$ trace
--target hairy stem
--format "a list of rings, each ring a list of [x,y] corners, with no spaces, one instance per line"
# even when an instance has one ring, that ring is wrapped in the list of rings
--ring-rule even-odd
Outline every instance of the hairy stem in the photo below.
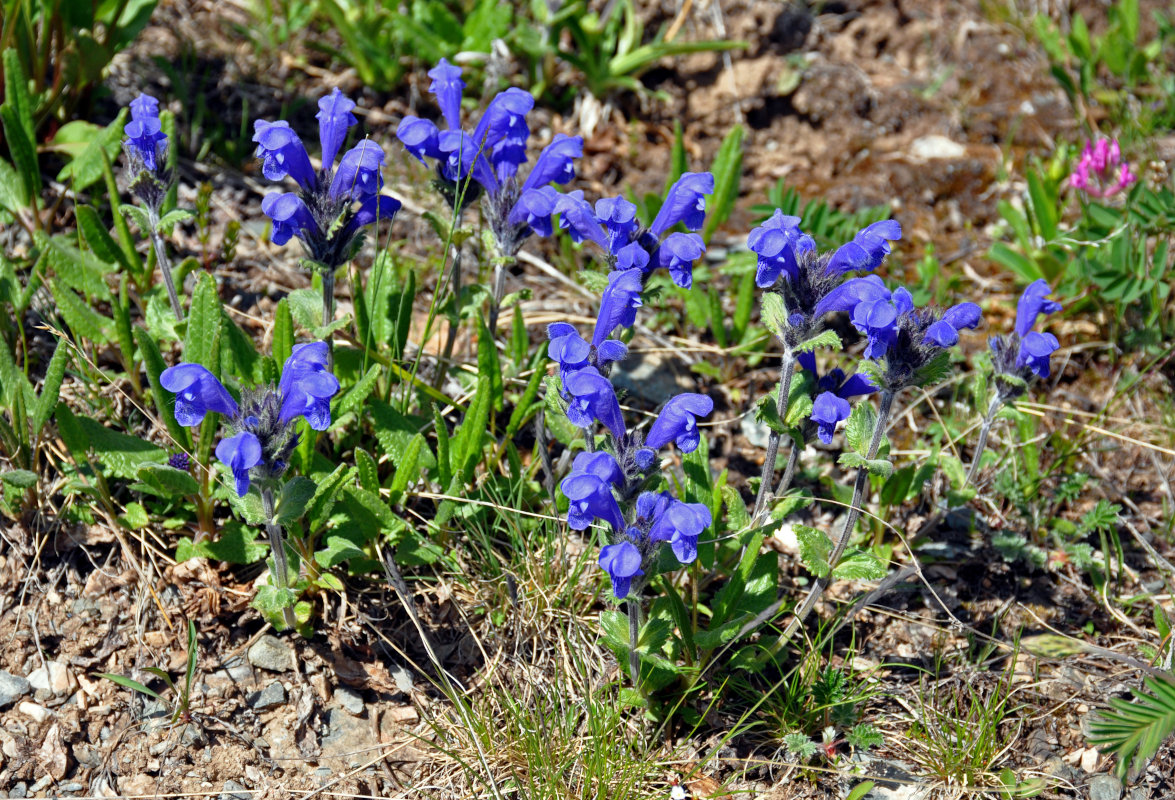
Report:
[[[329,269],[322,274],[322,323],[324,327],[333,323],[335,314],[335,274],[333,269]],[[327,339],[328,349],[328,370],[333,369],[333,335],[329,335]]]
[[[177,321],[182,321],[184,317],[175,286],[171,262],[166,252],[165,244],[158,230],[158,220],[154,211],[148,209],[148,217],[150,225],[149,238],[156,256],[156,260],[163,275],[170,303]]]
[[[501,306],[505,291],[506,266],[500,259],[494,269],[494,280],[492,290],[492,297],[489,311],[488,328],[492,336],[496,341],[497,333],[497,327]]]
[[[763,466],[760,485],[751,517],[752,525],[756,524],[766,505],[774,477],[775,468],[781,435],[772,430],[769,435],[767,449]],[[780,420],[785,419],[788,408],[790,389],[795,369],[795,361],[789,349],[784,351],[776,410]]]
[[[441,356],[438,362],[436,375],[434,381],[434,388],[441,388],[447,376],[457,335],[458,324],[455,319],[459,313],[459,308],[461,284],[461,251],[460,247],[454,247],[454,256],[450,282],[455,311],[454,318],[449,321],[449,327]]]
[[[640,628],[640,609],[639,602],[631,597],[625,602],[628,619],[630,649],[629,654],[629,669],[633,687],[639,690],[640,686],[639,682],[640,670],[638,648]]]
[[[791,448],[784,473],[776,489],[775,494],[777,498],[783,496],[785,492],[789,489],[799,462],[799,459],[802,451],[801,447],[792,442]]]
[[[274,562],[274,582],[283,597],[283,620],[287,629],[292,629],[296,627],[296,621],[292,604],[284,604],[288,593],[288,563],[286,555],[280,526],[275,522],[275,505],[272,491],[269,487],[262,489],[261,494],[266,524],[266,530],[268,535]]]
[[[996,415],[1002,405],[1002,397],[997,393],[991,402],[982,422],[976,448],[962,488],[971,484],[978,470],[981,457],[986,447],[990,432]]]

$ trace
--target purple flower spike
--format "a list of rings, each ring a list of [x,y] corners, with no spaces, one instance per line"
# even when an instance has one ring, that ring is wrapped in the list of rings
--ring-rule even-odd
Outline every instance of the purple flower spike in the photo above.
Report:
[[[285,245],[291,237],[317,232],[317,226],[311,213],[301,198],[293,192],[284,193],[276,192],[265,196],[262,201],[262,211],[272,219],[271,241],[277,245]]]
[[[1019,368],[1027,367],[1032,373],[1041,378],[1048,378],[1050,374],[1050,355],[1059,348],[1059,342],[1053,334],[1030,331],[1022,339],[1015,364]]]
[[[259,143],[255,155],[262,160],[262,172],[268,180],[279,181],[290,175],[306,192],[314,191],[317,184],[317,178],[304,145],[285,120],[272,123],[257,119],[254,124],[255,132],[252,141]]]
[[[616,544],[608,545],[601,549],[599,560],[600,567],[606,571],[610,577],[615,598],[619,600],[625,599],[629,594],[633,578],[644,575],[641,566],[641,556],[637,547],[628,541],[623,541]]]
[[[595,215],[597,220],[607,231],[607,249],[609,253],[616,254],[623,248],[628,246],[639,225],[636,216],[637,207],[622,196],[612,198],[600,198],[595,205]]]
[[[783,214],[780,209],[776,209],[773,216],[762,225],[752,230],[748,236],[748,248],[757,255],[756,285],[763,289],[774,285],[781,274],[787,275],[788,280],[794,280],[798,273],[798,254],[815,249],[815,241],[799,228],[800,217]]]
[[[690,564],[697,558],[697,543],[702,532],[712,524],[712,516],[710,510],[702,503],[685,503],[670,498],[669,501],[652,526],[649,534],[651,541],[668,541],[680,564]]]
[[[646,446],[655,450],[659,449],[672,440],[683,453],[690,453],[697,448],[700,438],[696,418],[708,416],[713,411],[714,403],[710,396],[694,393],[684,393],[674,397],[666,404],[651,427],[645,441]]]
[[[355,102],[349,99],[336,87],[331,93],[319,99],[318,103],[319,111],[316,116],[319,122],[322,165],[323,169],[328,171],[333,167],[336,156],[346,138],[349,127],[355,125],[358,121],[352,111],[356,106]]]
[[[891,251],[889,241],[900,240],[902,233],[900,225],[896,220],[883,220],[871,224],[859,232],[852,241],[842,246],[834,253],[827,266],[827,272],[831,274],[840,274],[860,270],[871,271],[881,264],[884,259]]]
[[[851,319],[857,329],[868,336],[868,343],[864,352],[865,358],[878,359],[883,356],[897,337],[897,322],[899,311],[893,299],[879,298],[877,299],[860,301],[853,310]]]
[[[370,140],[364,140],[343,155],[332,181],[330,192],[331,198],[348,197],[355,200],[362,200],[378,193],[383,183],[380,171],[385,159],[382,149]]]
[[[400,209],[402,204],[394,198],[386,195],[372,195],[363,199],[347,226],[346,231],[348,235],[354,235],[363,227],[382,221],[391,221]]]
[[[432,121],[412,116],[405,116],[398,125],[396,134],[408,153],[423,163],[426,157],[437,159],[442,158],[444,154],[440,148],[439,143],[440,132],[437,127]]]
[[[568,374],[564,381],[564,387],[571,399],[567,413],[569,420],[578,427],[590,429],[596,419],[604,424],[618,441],[625,435],[625,428],[620,406],[611,382],[592,366]]]
[[[574,137],[559,133],[555,135],[552,141],[542,151],[522,186],[522,193],[553,183],[564,185],[575,177],[574,159],[582,157],[583,152],[583,137]]]
[[[686,233],[676,232],[671,234],[662,242],[658,251],[660,265],[667,268],[674,283],[683,288],[688,289],[692,287],[692,270],[694,262],[704,254],[705,247],[702,237],[695,233]]]
[[[218,444],[215,451],[217,458],[231,470],[235,484],[235,489],[239,497],[243,497],[247,494],[250,483],[250,470],[262,462],[262,446],[257,436],[250,432],[244,431],[232,437],[224,439]]]
[[[705,196],[714,193],[715,183],[712,173],[703,173],[684,173],[669,190],[662,206],[650,227],[650,232],[659,239],[670,228],[680,222],[685,224],[688,229],[696,231],[703,226],[706,208]]]
[[[1024,338],[1035,324],[1039,314],[1049,314],[1059,311],[1062,307],[1059,302],[1047,299],[1052,290],[1044,279],[1038,279],[1029,285],[1022,294],[1018,302],[1015,326],[1015,332]]]
[[[945,312],[942,319],[930,325],[926,330],[923,341],[945,348],[950,347],[957,343],[959,339],[959,330],[967,328],[973,329],[979,325],[982,315],[979,306],[973,303],[965,302],[952,307]]]
[[[630,327],[635,321],[636,309],[641,306],[642,274],[640,269],[632,269],[612,271],[609,275],[609,283],[602,296],[600,308],[592,339],[594,345],[599,346],[619,326]]]
[[[462,70],[450,64],[446,59],[442,58],[434,68],[428,71],[428,76],[433,79],[428,89],[435,97],[450,130],[460,130],[460,108],[463,90],[466,84],[461,78]]]
[[[166,146],[167,136],[162,132],[158,109],[158,101],[150,96],[141,93],[130,105],[131,119],[124,127],[125,140],[124,145],[133,164],[136,156],[149,172],[156,173],[163,167],[161,157]]]
[[[813,316],[820,317],[827,313],[842,311],[852,312],[857,305],[863,301],[889,300],[893,296],[878,276],[870,275],[864,277],[851,279],[832,290],[816,304]]]
[[[235,415],[238,407],[236,402],[216,377],[201,364],[185,363],[165,369],[160,376],[161,387],[176,394],[174,414],[178,423],[188,428],[201,424],[207,412],[215,412],[230,416]]]
[[[152,96],[140,93],[129,105],[132,120],[139,121],[150,118],[155,119],[159,119],[159,103],[157,99]]]
[[[624,477],[622,472],[614,457],[609,453],[601,451],[591,453],[581,452],[573,460],[572,472],[577,473],[594,475],[606,483],[618,486],[622,484]]]
[[[326,342],[297,344],[283,366],[279,389],[282,399],[280,422],[287,422],[298,416],[304,416],[312,430],[325,431],[330,425],[330,400],[340,389],[339,381],[328,370],[329,351]]]
[[[818,424],[817,436],[824,443],[830,445],[838,423],[849,418],[851,410],[849,403],[845,399],[830,391],[826,391],[817,396],[813,404],[813,411],[810,418]]]
[[[533,109],[534,99],[527,91],[512,87],[500,93],[491,101],[473,133],[472,141],[477,148],[490,157],[497,180],[502,181],[516,174],[519,166],[526,160],[525,145],[529,135],[529,128],[526,122],[526,115]],[[486,191],[494,192],[497,186],[485,185]]]
[[[594,474],[582,473],[572,473],[561,482],[560,488],[569,501],[568,524],[573,530],[586,530],[596,518],[602,519],[617,532],[623,530],[624,522],[619,506],[608,482]]]
[[[637,268],[643,273],[647,271],[650,260],[649,253],[638,243],[634,242],[621,248],[616,255],[615,269],[620,271]]]

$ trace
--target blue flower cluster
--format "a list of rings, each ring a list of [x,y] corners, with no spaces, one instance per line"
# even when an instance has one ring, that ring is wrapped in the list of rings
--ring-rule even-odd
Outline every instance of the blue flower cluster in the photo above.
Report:
[[[1061,311],[1061,303],[1047,299],[1052,290],[1044,279],[1038,279],[1025,289],[1018,301],[1014,332],[1007,337],[996,335],[989,339],[995,375],[995,383],[1002,400],[1006,401],[1022,395],[1030,378],[1034,376],[1041,378],[1050,377],[1050,357],[1060,346],[1055,335],[1032,330],[1039,316]]]
[[[167,165],[168,136],[162,131],[157,98],[140,93],[129,105],[131,120],[124,125],[123,149],[128,161],[128,171],[131,178],[130,191],[157,215],[164,201],[171,178]]]
[[[217,457],[233,474],[237,494],[242,497],[248,492],[251,480],[263,485],[271,484],[284,473],[298,439],[294,423],[298,417],[304,417],[312,430],[323,431],[330,426],[330,400],[340,390],[339,380],[328,370],[328,348],[325,341],[296,345],[283,367],[280,381],[276,390],[271,386],[244,391],[239,404],[211,371],[199,364],[184,363],[165,369],[159,378],[163,388],[175,394],[175,418],[183,427],[199,426],[210,411],[226,416],[233,434],[220,442],[215,449]]]
[[[585,530],[598,518],[608,525],[607,542],[600,552],[599,565],[608,573],[617,600],[639,593],[648,570],[657,559],[662,544],[667,544],[680,564],[690,563],[696,558],[698,537],[712,522],[710,510],[702,504],[681,502],[666,491],[644,491],[657,475],[656,451],[672,442],[685,454],[694,451],[701,441],[697,420],[711,414],[715,403],[706,395],[685,392],[668,400],[643,438],[639,431],[628,431],[616,392],[609,378],[613,364],[628,355],[625,343],[611,337],[617,328],[633,326],[651,264],[665,266],[679,285],[690,286],[693,262],[702,252],[701,238],[695,234],[665,233],[680,221],[695,230],[704,222],[705,196],[713,191],[713,176],[704,173],[684,175],[670,190],[660,213],[647,229],[641,229],[634,206],[622,198],[600,199],[593,210],[578,193],[560,195],[555,205],[561,224],[577,241],[590,238],[606,250],[611,267],[590,342],[571,323],[557,322],[548,327],[548,355],[556,362],[568,419],[583,430],[592,444],[597,423],[602,424],[610,436],[611,451],[579,453],[561,487],[569,502],[568,523],[575,530]]]
[[[461,105],[464,83],[461,70],[442,59],[428,74],[432,80],[429,88],[441,110],[447,128],[442,131],[433,121],[409,115],[401,120],[396,133],[406,150],[422,163],[436,162],[438,187],[451,205],[465,208],[481,195],[485,219],[501,256],[513,259],[525,239],[535,232],[546,237],[552,233],[552,218],[558,193],[550,184],[564,185],[575,177],[574,160],[583,156],[583,138],[557,134],[541,152],[524,180],[517,179],[522,165],[527,161],[527,147],[530,131],[526,116],[533,109],[534,99],[528,92],[512,87],[494,96],[470,134],[464,131],[461,124]]]
[[[397,199],[379,194],[383,184],[381,172],[385,157],[382,148],[367,138],[341,156],[336,167],[335,160],[347,137],[348,129],[359,122],[352,112],[356,104],[336,88],[318,101],[318,119],[322,161],[321,169],[315,171],[303,142],[286,121],[255,121],[253,141],[257,143],[256,155],[262,162],[262,172],[271,181],[281,181],[288,177],[295,181],[300,191],[270,193],[262,200],[262,210],[272,221],[272,241],[281,246],[296,236],[301,242],[310,260],[320,269],[332,272],[351,259],[361,243],[361,230],[379,220],[391,220],[402,205]]]

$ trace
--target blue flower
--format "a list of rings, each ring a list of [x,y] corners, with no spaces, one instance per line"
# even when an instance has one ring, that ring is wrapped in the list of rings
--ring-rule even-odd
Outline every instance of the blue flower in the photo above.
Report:
[[[560,194],[555,206],[555,212],[560,216],[559,227],[567,231],[575,244],[589,239],[611,253],[608,233],[592,208],[583,198],[582,189],[568,193]]]
[[[280,422],[288,422],[299,416],[304,416],[312,430],[325,431],[330,425],[330,400],[340,390],[339,380],[329,372],[329,349],[325,341],[295,345],[283,367],[279,390],[282,397]]]
[[[449,128],[453,130],[460,130],[460,108],[463,90],[466,84],[461,78],[462,70],[450,64],[446,59],[442,57],[437,65],[427,73],[432,80],[428,90],[435,97]]]
[[[443,154],[439,145],[440,131],[434,123],[428,120],[409,115],[402,118],[397,128],[396,135],[410,155],[425,163],[425,158],[440,159]]]
[[[859,232],[852,241],[837,249],[828,263],[827,271],[842,274],[858,270],[871,271],[881,264],[884,258],[892,251],[888,240],[898,240],[902,237],[901,225],[895,220],[883,220],[871,224]]]
[[[292,192],[274,192],[265,196],[261,202],[262,211],[271,218],[272,225],[271,240],[274,244],[283,245],[293,237],[306,238],[311,237],[318,233],[318,226],[310,210],[299,196]]]
[[[201,423],[208,412],[215,412],[230,416],[236,415],[238,407],[236,402],[216,377],[206,368],[198,364],[184,363],[165,369],[160,376],[160,382],[163,388],[176,394],[174,416],[180,425],[193,428]]]
[[[347,136],[349,127],[359,123],[352,111],[357,106],[336,87],[330,94],[319,99],[318,103],[319,111],[316,116],[319,121],[319,128],[323,169],[330,170],[333,166],[335,158]]]
[[[333,177],[329,194],[332,199],[347,198],[361,201],[378,193],[383,184],[381,170],[385,157],[381,147],[369,140],[365,140],[345,154],[340,161],[337,171]]]
[[[713,410],[714,404],[712,399],[705,395],[693,393],[683,393],[672,398],[661,410],[646,436],[645,445],[655,450],[659,449],[672,440],[683,453],[690,453],[697,448],[700,439],[696,418],[708,416]]]
[[[667,269],[674,283],[683,288],[688,289],[692,287],[692,265],[706,251],[702,237],[695,233],[686,233],[676,232],[669,235],[661,244],[658,250],[659,265]]]
[[[381,220],[391,220],[401,207],[401,202],[392,197],[385,195],[374,195],[364,198],[343,230],[345,236],[356,236],[360,229]]]
[[[615,362],[624,359],[627,355],[627,347],[622,341],[610,339],[604,339],[597,343],[587,343],[571,323],[559,322],[548,325],[548,356],[559,364],[561,379],[565,380],[569,373],[590,366],[597,368],[602,374]]]
[[[569,501],[568,516],[568,526],[575,530],[586,530],[595,519],[602,519],[618,532],[624,529],[624,521],[617,501],[612,492],[612,484],[596,474],[585,472],[573,472],[561,481],[560,488]]]
[[[703,226],[706,209],[705,195],[714,194],[715,182],[713,175],[709,173],[687,173],[682,175],[670,188],[662,205],[649,229],[651,233],[659,239],[665,232],[678,223],[684,223],[689,230],[697,231]]]
[[[1038,279],[1026,288],[1018,301],[1015,325],[1015,331],[1021,338],[1025,337],[1035,324],[1037,317],[1042,314],[1051,314],[1062,309],[1061,303],[1047,299],[1052,290],[1044,279]]]
[[[601,302],[593,337],[593,344],[598,346],[619,326],[630,327],[635,323],[636,309],[642,306],[640,294],[643,287],[641,271],[637,268],[613,271],[609,274],[608,283],[601,298]]]
[[[257,436],[249,431],[244,431],[234,436],[223,439],[217,446],[215,451],[217,458],[229,468],[234,478],[236,492],[240,498],[247,494],[250,484],[250,471],[262,463],[262,445]]]
[[[782,214],[782,210],[776,209],[772,217],[760,226],[753,229],[748,236],[748,248],[757,255],[756,285],[763,289],[775,285],[781,274],[786,275],[789,281],[794,281],[798,276],[799,265],[798,258],[801,253],[815,251],[815,240],[799,228],[801,217]]]
[[[947,309],[940,320],[931,324],[926,330],[923,342],[935,344],[944,349],[953,346],[959,341],[959,330],[967,328],[972,329],[978,327],[982,317],[981,309],[976,303],[964,302]]]
[[[640,551],[630,541],[622,541],[615,544],[608,545],[602,548],[599,557],[599,566],[607,572],[611,580],[614,596],[619,600],[623,600],[629,595],[633,578],[645,575],[641,568],[642,558]]]
[[[798,363],[816,377],[816,388],[820,393],[814,401],[812,413],[810,419],[817,424],[817,434],[820,440],[826,444],[830,444],[837,425],[849,417],[851,410],[847,401],[851,397],[869,394],[874,392],[878,389],[867,376],[859,372],[846,378],[843,370],[836,368],[821,376],[817,370],[815,355],[811,352],[805,352],[797,357]],[[806,433],[805,437],[810,437],[811,433]]]
[[[596,201],[594,212],[595,224],[603,227],[606,232],[606,249],[613,255],[618,254],[622,248],[631,247],[630,243],[640,224],[636,218],[637,206],[621,196],[612,198],[602,198]],[[645,252],[645,263],[648,263],[649,256]],[[629,258],[634,258],[630,253]]]
[[[508,221],[513,225],[526,228],[542,236],[549,236],[552,232],[552,217],[559,194],[553,187],[544,186],[538,189],[527,190],[521,195],[508,216]]]
[[[625,427],[621,410],[612,383],[595,368],[590,366],[568,374],[564,380],[564,388],[570,398],[567,414],[569,420],[576,426],[587,429],[592,428],[595,419],[604,424],[618,441],[625,435]]]
[[[678,561],[683,564],[693,563],[697,556],[697,543],[702,532],[712,524],[712,516],[708,507],[700,503],[684,503],[663,492],[659,497],[647,492],[638,498],[637,509],[638,521],[643,515],[641,501],[649,497],[658,497],[652,508],[652,519],[648,535],[650,542],[668,542]]]
[[[552,183],[563,185],[575,178],[574,160],[583,156],[583,139],[560,133],[555,135],[550,143],[541,151],[535,164],[528,174],[521,188],[521,193],[547,186]]]
[[[862,293],[859,300],[852,310],[851,319],[854,326],[869,338],[864,354],[865,358],[876,359],[882,358],[897,338],[899,316],[913,309],[913,299],[905,287],[900,287],[892,293],[886,295],[876,295],[868,291]]]
[[[167,135],[162,132],[157,100],[149,95],[140,94],[130,104],[131,120],[124,125],[124,147],[132,165],[132,172],[138,172],[135,166],[141,163],[143,169],[158,176],[164,166],[164,156],[166,151]]]
[[[819,394],[813,402],[813,410],[810,418],[818,424],[818,437],[824,444],[830,444],[838,423],[849,418],[851,411],[850,405],[847,400],[830,391],[826,391]]]
[[[311,192],[317,188],[317,178],[303,143],[286,121],[279,121],[272,123],[262,120],[256,120],[254,124],[255,132],[252,140],[258,144],[255,155],[262,160],[262,171],[266,178],[273,181],[279,181],[288,176],[292,177],[304,191]]]
[[[1016,361],[1017,368],[1025,368],[1031,373],[1041,378],[1048,378],[1050,374],[1050,357],[1060,346],[1056,336],[1050,333],[1043,333],[1030,331],[1022,337]]]

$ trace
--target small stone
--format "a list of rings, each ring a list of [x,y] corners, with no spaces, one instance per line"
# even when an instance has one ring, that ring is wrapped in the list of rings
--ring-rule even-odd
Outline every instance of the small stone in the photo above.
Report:
[[[966,153],[966,147],[944,136],[938,135],[928,135],[917,139],[910,145],[910,155],[917,160],[956,159],[963,157]]]
[[[14,675],[6,671],[0,671],[0,710],[14,703],[21,697],[29,693],[32,685],[25,678]]]
[[[59,790],[64,793],[73,793],[82,791],[85,787],[83,784],[75,782],[71,782],[62,785]]]
[[[353,715],[358,716],[362,714],[365,708],[365,704],[361,695],[352,689],[344,686],[339,686],[335,691],[334,695],[344,709]]]
[[[398,664],[394,663],[389,666],[389,670],[398,689],[404,693],[411,693],[414,685],[414,681],[412,673],[406,668]]]
[[[63,695],[68,693],[76,682],[65,666],[59,662],[49,661],[46,665],[35,670],[28,676],[28,683],[35,690],[47,690],[56,695]]]
[[[245,786],[238,782],[230,779],[225,782],[223,792],[220,796],[220,800],[252,800],[252,793]]]
[[[19,782],[9,790],[9,798],[23,798],[27,797],[27,782]]]
[[[293,650],[288,646],[272,635],[264,635],[248,649],[248,660],[253,666],[273,672],[282,672],[289,671],[293,665]]]
[[[38,723],[44,722],[50,714],[49,710],[35,703],[24,701],[18,707],[18,711],[23,714],[31,718]]]
[[[1123,792],[1123,784],[1116,776],[1108,774],[1093,775],[1089,782],[1089,800],[1120,800]]]
[[[284,705],[287,701],[287,695],[284,686],[278,681],[273,681],[261,691],[250,696],[248,701],[250,706],[256,710],[265,710]]]
[[[50,775],[46,774],[28,788],[28,792],[35,795],[50,784],[54,780]]]
[[[770,430],[765,423],[761,423],[755,420],[753,415],[748,414],[742,417],[740,421],[740,431],[752,446],[761,450],[767,447],[770,434]]]

